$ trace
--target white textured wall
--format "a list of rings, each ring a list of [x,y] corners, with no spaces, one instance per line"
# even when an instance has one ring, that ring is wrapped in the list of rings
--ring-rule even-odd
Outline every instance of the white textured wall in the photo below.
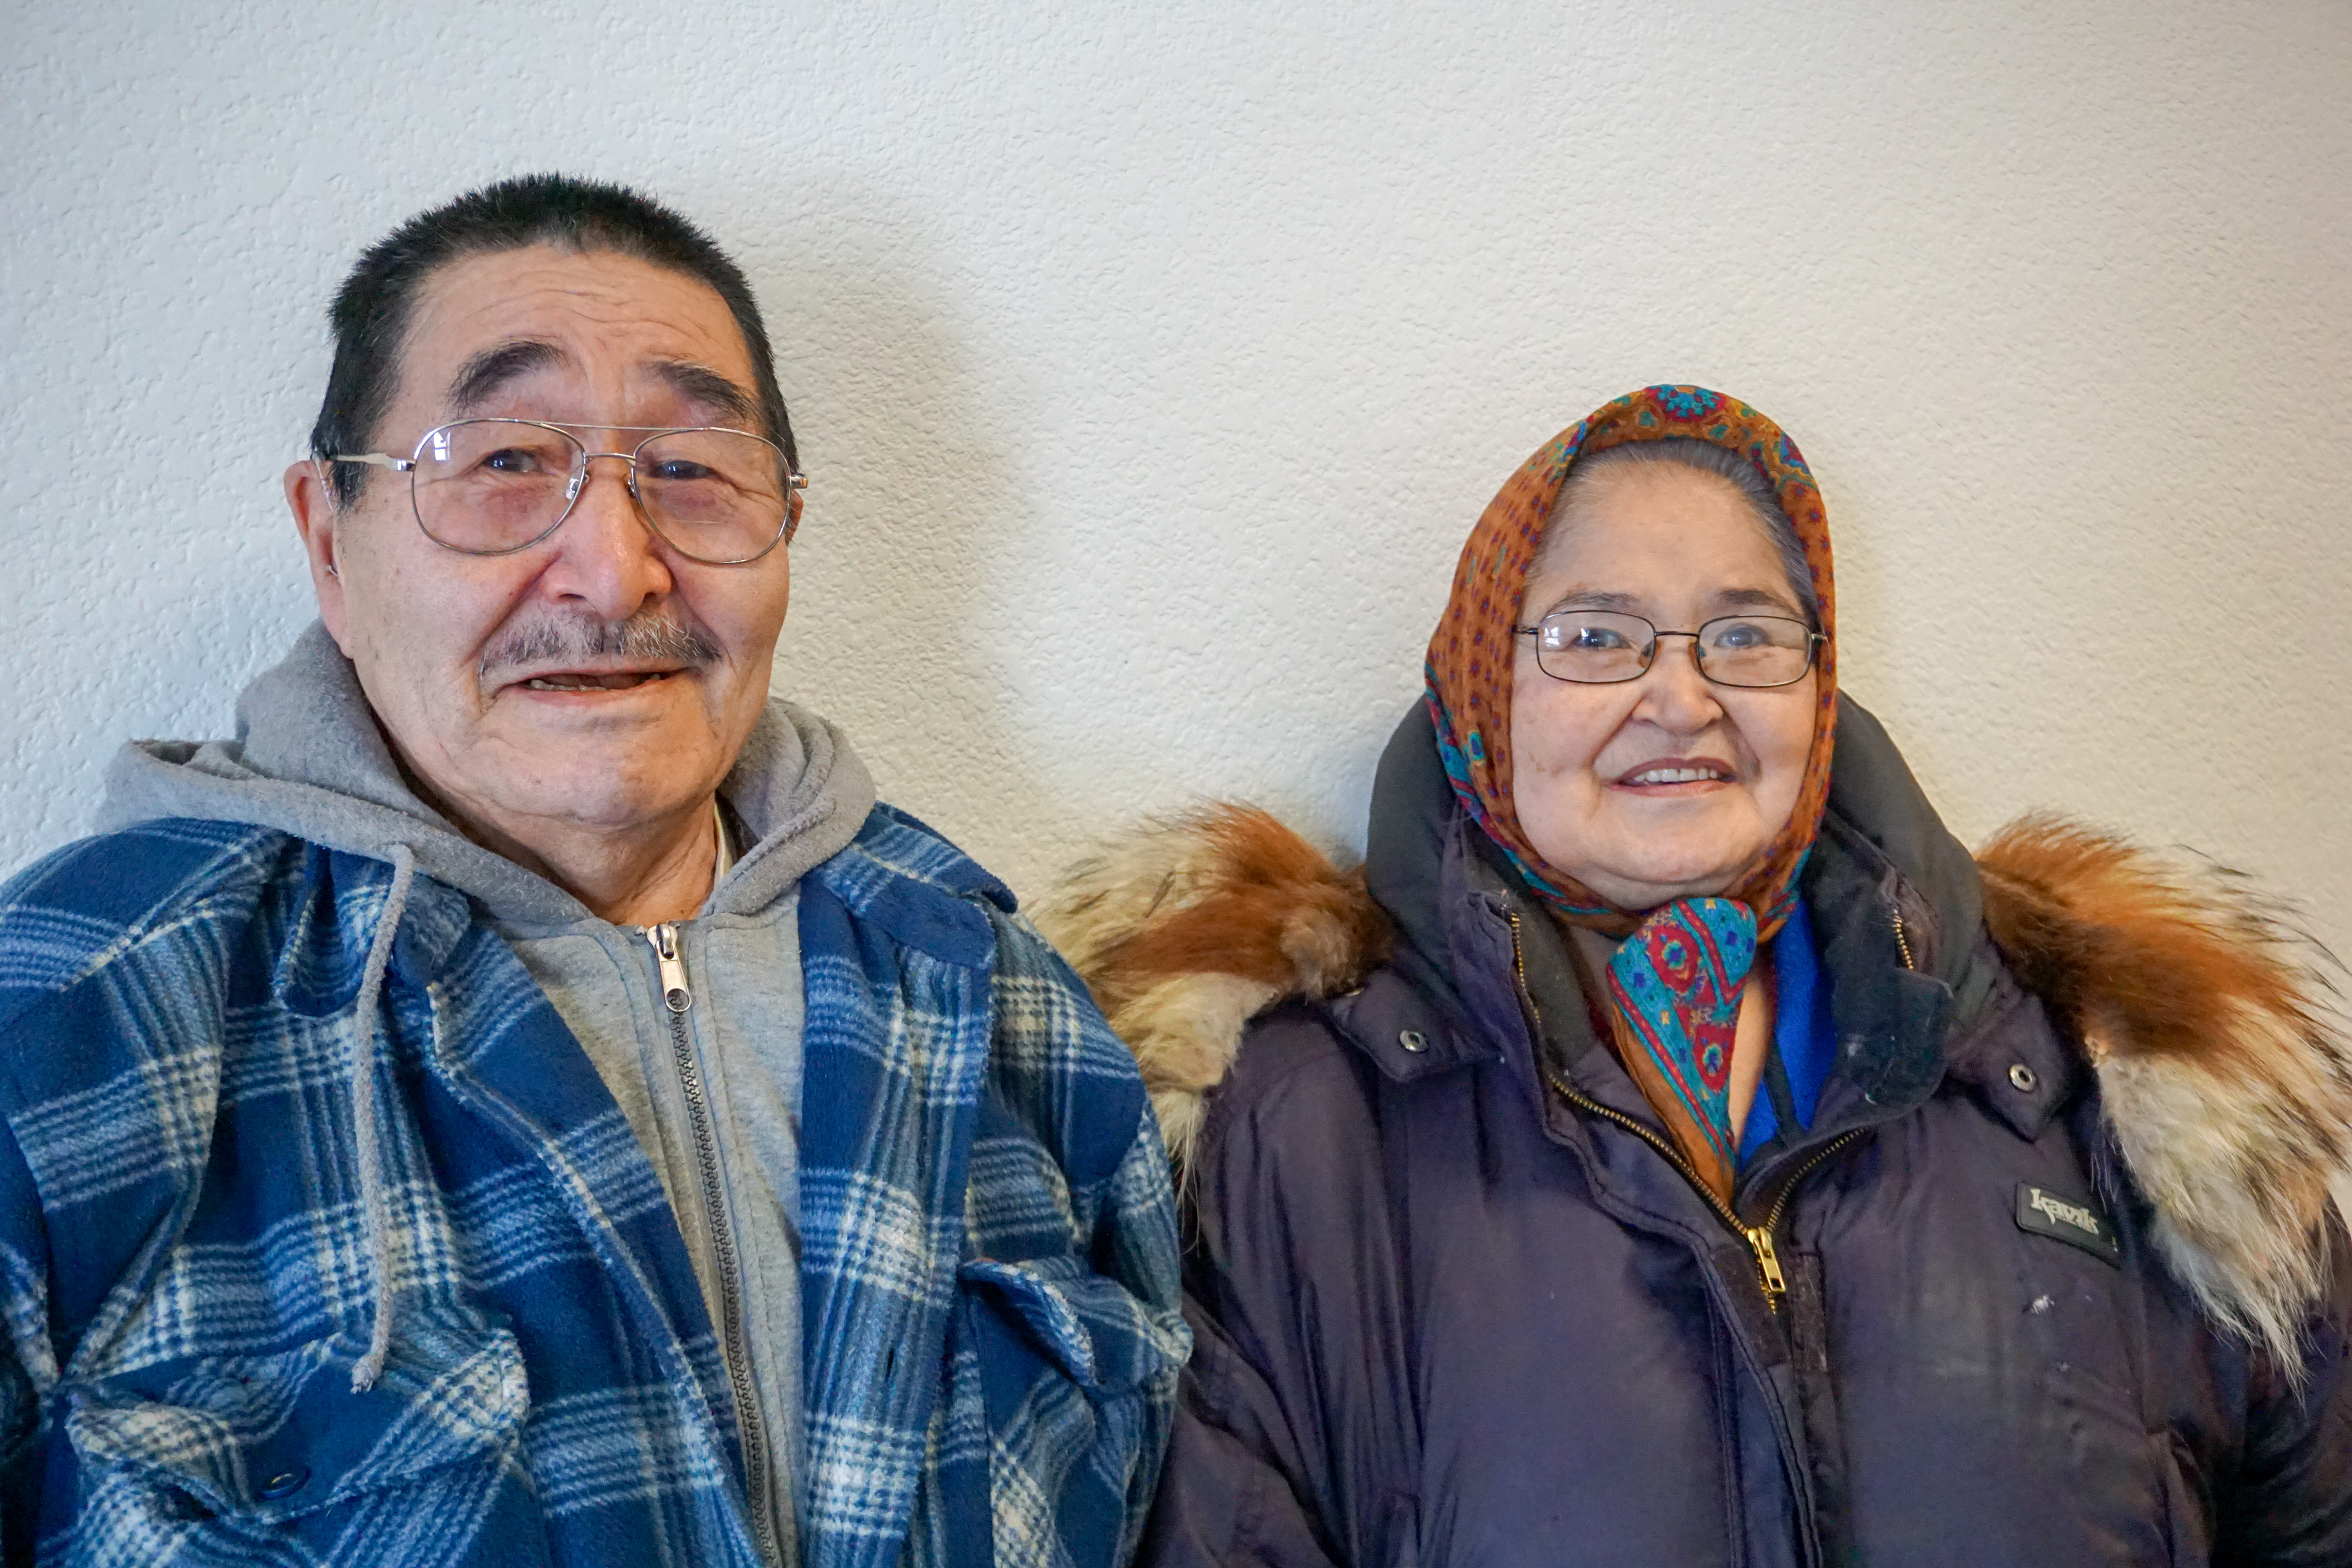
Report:
[[[1885,717],[1965,837],[2037,805],[2208,847],[2300,892],[2336,947],[2352,938],[2352,10],[2336,0],[2116,4],[1293,5],[1123,0],[1069,5],[582,5],[163,4],[16,0],[0,28],[0,464],[13,698],[1,722],[0,867],[81,831],[105,756],[123,736],[220,732],[234,693],[312,614],[277,477],[299,448],[324,379],[323,300],[359,247],[412,212],[490,177],[551,166],[643,184],[706,222],[746,263],[770,316],[814,489],[778,685],[846,722],[887,789],[1033,891],[1085,836],[1200,792],[1261,798],[1329,838],[1359,841],[1373,757],[1406,700],[1463,532],[1499,481],[1538,443],[1611,395],[1654,379],[1696,379],[1754,401],[1793,431],[1822,479],[1839,542],[1847,683]]]

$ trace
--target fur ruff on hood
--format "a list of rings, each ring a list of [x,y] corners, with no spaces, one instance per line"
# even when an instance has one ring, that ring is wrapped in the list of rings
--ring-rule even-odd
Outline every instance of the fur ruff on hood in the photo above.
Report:
[[[2002,830],[1977,854],[1990,938],[2096,1072],[2105,1125],[2124,1168],[2155,1210],[2154,1245],[2216,1323],[2269,1350],[2288,1367],[2329,1272],[2330,1203],[2352,1155],[2352,1055],[2327,958],[2242,877],[2214,865],[2166,857],[2052,816],[2028,816]],[[1069,958],[1137,1058],[1180,1167],[1202,1121],[1206,1095],[1231,1068],[1249,1018],[1283,998],[1323,999],[1354,988],[1388,954],[1394,934],[1358,870],[1344,871],[1265,811],[1224,805],[1132,829],[1074,868],[1035,919]]]

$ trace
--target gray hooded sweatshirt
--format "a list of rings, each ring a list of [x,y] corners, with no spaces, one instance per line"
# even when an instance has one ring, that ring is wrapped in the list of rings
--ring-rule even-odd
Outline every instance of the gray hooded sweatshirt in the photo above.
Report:
[[[693,920],[650,931],[606,923],[562,888],[467,839],[406,784],[349,662],[316,622],[282,663],[253,680],[237,700],[236,738],[205,742],[144,742],[128,743],[109,768],[100,831],[170,816],[263,825],[335,849],[381,859],[405,845],[420,873],[469,895],[541,986],[613,1094],[658,1175],[677,1218],[737,1394],[756,1518],[782,1562],[793,1560],[793,1484],[801,1446],[798,1187],[803,997],[796,920],[799,879],[852,841],[876,801],[873,781],[837,729],[782,700],[769,702],[719,793],[738,825],[737,855]],[[667,963],[656,948],[666,938],[677,956]]]

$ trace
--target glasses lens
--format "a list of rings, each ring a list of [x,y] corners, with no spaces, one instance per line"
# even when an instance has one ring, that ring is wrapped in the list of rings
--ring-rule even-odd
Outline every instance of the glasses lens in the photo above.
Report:
[[[788,500],[788,473],[781,448],[748,433],[722,430],[686,430],[659,435],[638,448],[636,467],[637,491],[651,523],[669,542],[686,555],[707,563],[739,563],[757,558],[773,546],[783,533]]]
[[[1538,626],[1537,647],[1539,667],[1548,674],[1565,680],[1602,683],[1632,679],[1641,675],[1648,665],[1655,637],[1654,626],[1642,617],[1603,612],[1565,611],[1545,617]]]
[[[1811,662],[1811,627],[1797,620],[1770,616],[1738,616],[1708,621],[1698,629],[1696,647],[1701,669],[1709,679],[1728,686],[1766,687],[1790,684],[1801,678]]]
[[[583,447],[564,432],[514,420],[476,420],[451,424],[429,432],[418,449],[413,478],[416,513],[427,535],[445,547],[473,553],[492,553],[521,548],[546,532],[564,513]]]

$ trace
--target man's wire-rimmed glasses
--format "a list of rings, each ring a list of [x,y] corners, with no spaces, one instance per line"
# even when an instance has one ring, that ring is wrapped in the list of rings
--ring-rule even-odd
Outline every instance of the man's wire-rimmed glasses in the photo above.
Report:
[[[684,557],[708,564],[742,564],[757,560],[788,539],[798,521],[806,483],[775,443],[746,431],[716,427],[595,426],[507,418],[451,421],[426,432],[407,459],[379,453],[332,456],[329,461],[363,463],[409,474],[414,513],[427,537],[447,549],[477,556],[512,553],[541,542],[564,522],[584,487],[592,459],[615,457],[628,464],[626,486],[647,526]],[[642,435],[628,452],[592,450],[576,432]]]
[[[1623,613],[1568,609],[1549,614],[1534,626],[1513,626],[1514,636],[1534,636],[1538,667],[1548,675],[1565,681],[1601,684],[1634,680],[1650,669],[1663,637],[1689,637],[1694,664],[1705,679],[1721,686],[1753,689],[1786,686],[1800,681],[1812,666],[1819,646],[1828,638],[1801,620],[1773,616],[1737,615],[1709,619],[1694,631],[1661,630],[1644,617]]]

